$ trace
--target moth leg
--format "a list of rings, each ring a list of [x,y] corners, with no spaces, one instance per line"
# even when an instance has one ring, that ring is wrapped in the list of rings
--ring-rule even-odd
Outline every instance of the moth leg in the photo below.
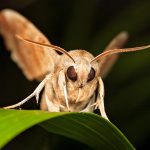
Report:
[[[44,79],[33,92],[33,93],[30,94],[30,95],[20,102],[16,104],[5,107],[3,108],[8,109],[12,109],[18,107],[19,107],[25,103],[33,97],[35,96],[36,98],[37,103],[38,103],[39,95],[45,85],[48,80],[50,80],[51,76],[52,75],[47,75]]]
[[[68,96],[66,84],[66,80],[64,72],[64,70],[62,70],[59,72],[58,81],[58,85],[60,89],[60,91],[58,92],[62,93],[63,97],[64,95],[64,100],[67,108],[68,110],[69,111],[70,111],[68,99]]]
[[[109,120],[106,114],[104,104],[104,85],[102,80],[100,76],[98,79],[99,82],[98,93],[96,104],[97,103],[95,108],[97,108],[98,107],[100,111],[102,117],[108,120]]]
[[[63,85],[64,93],[65,101],[68,111],[70,111],[68,99],[67,92],[66,84]]]

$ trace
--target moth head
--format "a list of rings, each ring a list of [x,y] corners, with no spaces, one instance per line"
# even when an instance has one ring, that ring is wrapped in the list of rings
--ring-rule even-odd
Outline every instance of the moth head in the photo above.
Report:
[[[68,81],[69,82],[75,86],[80,88],[84,87],[87,83],[91,83],[95,81],[95,80],[99,74],[100,70],[100,67],[98,62],[93,62],[91,65],[90,61],[94,58],[93,55],[86,51],[82,50],[73,50],[68,52],[74,60],[76,62],[72,62],[67,56],[63,55],[62,57],[62,61],[60,63],[64,69],[65,74]]]
[[[78,77],[76,70],[74,66],[69,66],[67,70],[67,74],[68,78],[74,82],[77,81],[77,75]],[[90,72],[88,73],[87,82],[89,82],[95,78],[96,72],[94,68],[92,66],[90,69]]]
[[[74,82],[78,81],[79,82],[79,86],[80,88],[84,86],[85,83],[87,82],[87,83],[91,81],[95,78],[96,74],[96,72],[94,68],[92,67],[90,67],[90,72],[89,70],[87,77],[85,73],[85,76],[87,78],[84,79],[82,79],[82,76],[81,77],[81,79],[79,79],[79,75],[76,68],[73,66],[69,66],[67,69],[66,74],[69,80],[72,80],[70,81]],[[84,78],[84,72],[82,72],[81,75],[82,75],[82,73]],[[86,81],[84,80],[86,79]]]

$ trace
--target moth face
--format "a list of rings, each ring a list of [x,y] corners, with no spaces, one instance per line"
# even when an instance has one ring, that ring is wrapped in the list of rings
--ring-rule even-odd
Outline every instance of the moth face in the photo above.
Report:
[[[75,63],[67,57],[65,57],[64,65],[66,78],[67,78],[68,82],[70,82],[75,86],[79,88],[81,88],[85,86],[86,84],[91,82],[97,79],[97,75],[98,76],[100,71],[99,69],[100,67],[98,63],[96,62],[90,63],[90,61],[94,58],[93,55],[92,55],[86,51],[82,50],[73,50],[75,51],[70,51],[69,53],[73,58],[75,61]]]

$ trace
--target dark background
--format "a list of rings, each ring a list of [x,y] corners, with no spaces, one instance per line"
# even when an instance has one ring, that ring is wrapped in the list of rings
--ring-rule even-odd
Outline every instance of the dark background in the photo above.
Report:
[[[28,0],[24,1],[16,0],[12,1],[6,0],[0,0],[0,10],[4,8],[11,8],[18,11],[29,19],[48,37],[52,44],[60,46],[67,50],[81,48],[89,51],[95,55],[99,54],[101,51],[114,36],[121,31],[125,30],[129,32],[130,36],[129,42],[126,45],[126,47],[132,47],[150,44],[150,0],[117,0],[113,1],[103,0],[44,0],[46,1],[38,0]],[[106,95],[105,100],[106,111],[110,119],[127,137],[138,150],[149,149],[150,131],[150,62],[150,49],[148,49],[143,51],[130,53],[121,55],[120,58],[107,78],[104,79]],[[24,77],[21,71],[16,64],[11,61],[9,53],[5,49],[2,37],[0,37],[0,107],[15,103],[29,95],[38,84],[36,81],[30,82]],[[51,134],[49,134],[39,127],[37,126],[32,128],[20,135],[6,146],[4,149],[32,149],[34,146],[34,149],[88,149],[87,147],[75,141]],[[37,109],[39,108],[34,101],[24,105],[23,108],[28,109]]]

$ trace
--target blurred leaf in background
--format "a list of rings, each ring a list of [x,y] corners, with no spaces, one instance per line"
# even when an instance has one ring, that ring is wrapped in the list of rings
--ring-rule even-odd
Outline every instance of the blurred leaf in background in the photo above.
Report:
[[[82,0],[46,0],[44,1],[40,0],[12,1],[0,0],[0,9],[7,8],[11,8],[17,10],[31,20],[50,40],[54,44],[62,47],[67,50],[81,48],[89,51],[93,54],[96,55],[100,53],[111,39],[119,32],[125,30],[129,32],[130,38],[126,46],[127,47],[132,47],[150,44],[150,0],[117,0],[113,1],[99,0],[88,0],[90,1]],[[150,85],[150,49],[139,52],[125,54],[121,54],[120,58],[109,75],[104,81],[106,94],[105,99],[106,110],[110,119],[129,139],[137,149],[148,149],[150,137],[150,91],[149,93]],[[1,51],[0,56],[0,67],[1,71],[0,76],[0,94],[1,106],[4,106],[15,103],[17,100],[22,99],[31,93],[33,89],[37,86],[38,82],[31,82],[27,81],[15,64],[10,60],[9,53],[5,51],[5,48],[1,37],[0,47]],[[29,104],[25,104],[23,108],[28,109],[38,108],[35,103],[30,102]],[[24,134],[19,137],[24,139]],[[72,145],[75,142],[69,141]],[[21,143],[16,141],[15,141],[15,143]],[[61,138],[60,141],[64,139]]]

